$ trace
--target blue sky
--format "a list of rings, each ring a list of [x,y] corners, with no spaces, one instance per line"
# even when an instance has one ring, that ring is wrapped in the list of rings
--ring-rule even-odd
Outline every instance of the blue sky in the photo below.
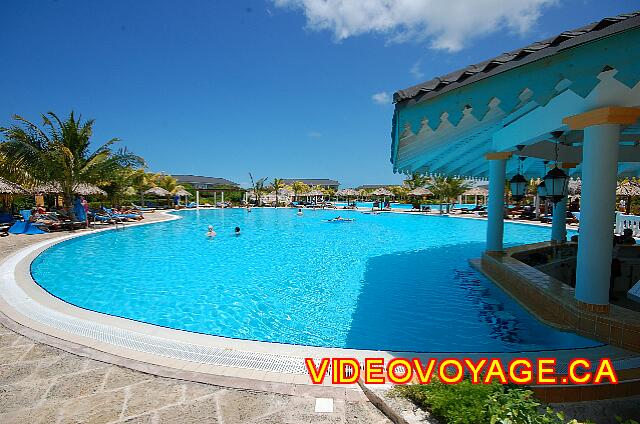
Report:
[[[147,159],[150,170],[224,177],[246,184],[249,170],[257,177],[304,178],[337,178],[346,186],[399,182],[403,178],[392,173],[389,157],[392,107],[387,96],[398,90],[536,40],[609,16],[640,9],[640,2],[628,0],[606,1],[590,0],[405,0],[403,7],[388,8],[382,0],[329,0],[328,8],[323,0],[173,1],[49,1],[13,0],[3,2],[3,24],[0,28],[2,63],[0,74],[0,126],[8,126],[14,113],[39,122],[39,114],[51,110],[66,116],[71,109],[95,120],[95,142],[118,136],[127,147]]]

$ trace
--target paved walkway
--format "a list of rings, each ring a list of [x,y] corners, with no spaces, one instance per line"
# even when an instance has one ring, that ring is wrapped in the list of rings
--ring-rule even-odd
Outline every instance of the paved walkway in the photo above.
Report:
[[[227,424],[246,423],[311,423],[380,424],[390,422],[369,402],[352,402],[334,400],[334,413],[315,413],[315,398],[291,396],[227,388],[155,376],[86,358],[30,340],[0,325],[0,423],[47,423],[196,423],[200,424],[217,423]],[[4,258],[21,247],[61,235],[57,233],[32,236],[12,236],[0,238],[0,258]],[[161,219],[160,214],[146,215],[149,221]]]
[[[246,391],[159,377],[92,360],[35,342],[0,326],[0,423],[191,423],[343,423],[380,424],[388,422],[384,416],[368,402],[356,402],[334,401],[334,413],[314,413],[316,399]]]

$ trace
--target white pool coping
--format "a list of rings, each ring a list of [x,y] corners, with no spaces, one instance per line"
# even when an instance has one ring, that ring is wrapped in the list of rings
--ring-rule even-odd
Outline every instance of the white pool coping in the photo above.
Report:
[[[14,252],[0,263],[0,312],[16,323],[60,341],[66,342],[133,361],[193,373],[297,385],[311,385],[304,363],[304,358],[347,357],[363,360],[368,357],[384,358],[385,362],[394,357],[422,358],[463,357],[477,358],[491,356],[508,360],[514,357],[522,357],[523,353],[469,354],[397,352],[316,347],[235,339],[172,329],[104,314],[73,306],[48,293],[33,280],[30,271],[31,262],[43,251],[55,244],[78,237],[103,231],[114,231],[113,227],[93,231],[69,234],[39,242]],[[605,356],[615,359],[614,365],[620,368],[640,367],[640,356],[608,345],[599,347],[578,349],[579,356],[596,359]],[[524,353],[527,357],[557,357],[560,364],[577,355],[575,349]],[[180,218],[165,212],[159,212],[170,216],[160,221],[133,223],[126,226],[146,225]],[[332,384],[328,378],[324,386]],[[358,390],[355,384],[352,390]]]

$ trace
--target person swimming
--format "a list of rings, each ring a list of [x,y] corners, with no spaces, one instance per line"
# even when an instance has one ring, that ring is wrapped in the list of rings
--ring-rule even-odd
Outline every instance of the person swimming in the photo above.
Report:
[[[236,226],[235,229],[235,235],[238,236],[241,234],[241,230],[240,227]]]
[[[214,230],[212,225],[209,225],[208,227],[208,231],[205,235],[211,238],[215,237],[217,234]]]
[[[251,206],[249,206],[251,205],[247,206],[247,212],[250,213],[251,211]]]
[[[297,212],[298,217],[299,216],[302,216],[303,214],[303,212],[301,208],[299,208]]]
[[[341,216],[336,216],[336,217],[332,219],[326,220],[328,222],[350,222],[355,220],[352,218],[345,218]]]

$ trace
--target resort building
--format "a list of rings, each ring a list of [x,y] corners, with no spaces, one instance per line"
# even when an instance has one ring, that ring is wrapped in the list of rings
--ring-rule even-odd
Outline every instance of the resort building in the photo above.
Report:
[[[195,189],[202,190],[214,190],[218,191],[225,190],[239,190],[240,188],[239,184],[223,178],[188,175],[180,175],[174,174],[173,177],[181,184],[186,183],[192,185]]]
[[[182,175],[174,174],[173,177],[177,180],[179,184],[188,184],[192,186],[198,191],[197,195],[198,199],[201,196],[210,197],[224,202],[225,196],[230,200],[230,194],[234,194],[237,199],[241,197],[245,190],[241,188],[239,184],[229,180],[222,178],[191,175]]]
[[[302,182],[310,187],[314,187],[318,186],[325,189],[330,189],[337,190],[340,184],[339,181],[331,179],[283,179],[285,185],[290,185],[298,181]]]
[[[482,271],[508,290],[544,320],[605,342],[640,351],[640,314],[636,306],[610,304],[610,284],[612,260],[619,252],[612,247],[617,178],[640,174],[640,83],[640,63],[637,59],[640,40],[640,12],[612,17],[547,39],[394,93],[395,110],[393,120],[391,161],[395,172],[410,174],[416,172],[489,179],[487,247],[480,264]],[[505,249],[503,244],[505,195],[505,181],[521,175],[524,182],[545,177],[546,192],[538,192],[555,203],[548,243]],[[580,231],[577,243],[566,243],[567,176],[581,177]],[[627,292],[636,281],[627,281],[615,288]],[[560,266],[570,270],[564,279],[554,273]],[[530,265],[532,257],[545,258],[546,264]],[[619,219],[617,232],[621,232],[626,222]],[[637,227],[639,222],[631,220],[630,226]]]

